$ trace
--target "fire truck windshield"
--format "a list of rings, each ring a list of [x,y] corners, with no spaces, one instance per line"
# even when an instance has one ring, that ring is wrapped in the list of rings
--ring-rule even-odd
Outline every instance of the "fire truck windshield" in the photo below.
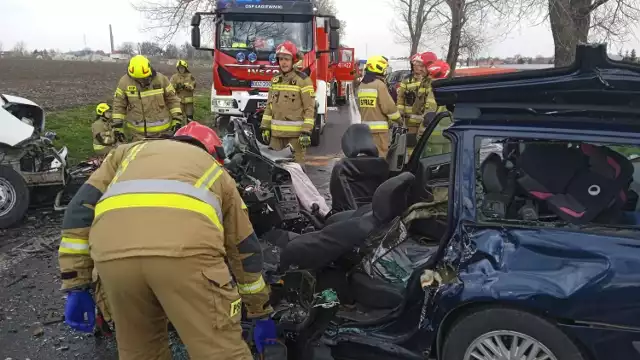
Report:
[[[217,31],[218,37],[217,41],[218,49],[223,51],[246,50],[252,50],[257,52],[260,58],[262,58],[275,50],[276,46],[287,40],[291,41],[297,46],[299,51],[304,52],[310,51],[314,48],[313,41],[312,23],[310,17],[298,17],[290,19],[280,16],[276,19],[271,18],[260,18],[256,16],[249,18],[245,15],[235,16],[232,14],[226,14]],[[286,20],[284,21],[273,21],[275,20]]]

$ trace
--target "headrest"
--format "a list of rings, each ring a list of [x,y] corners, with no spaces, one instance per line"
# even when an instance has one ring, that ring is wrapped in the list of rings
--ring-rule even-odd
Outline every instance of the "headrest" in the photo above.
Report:
[[[508,176],[508,172],[503,163],[499,155],[495,153],[491,153],[483,162],[481,165],[481,169],[482,183],[484,188],[487,193],[502,193],[507,186]]]
[[[401,215],[408,207],[408,195],[415,178],[413,174],[406,172],[395,177],[388,179],[378,187],[373,196],[372,204],[373,216],[381,223],[386,223]]]
[[[342,137],[342,149],[346,157],[352,158],[362,154],[373,157],[378,157],[378,151],[375,145],[371,131],[368,125],[364,124],[353,124],[347,128]]]

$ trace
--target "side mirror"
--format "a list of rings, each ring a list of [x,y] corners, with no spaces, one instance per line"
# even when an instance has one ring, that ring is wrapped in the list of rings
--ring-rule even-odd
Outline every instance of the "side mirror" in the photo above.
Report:
[[[340,29],[340,22],[337,18],[333,17],[331,17],[330,20],[330,27],[332,30],[336,30]]]
[[[329,33],[331,28],[330,25],[330,23],[328,19],[325,19],[324,24],[324,29],[325,33]]]
[[[330,32],[329,39],[329,46],[330,50],[337,50],[339,47],[340,41],[339,34],[337,30],[333,30]]]
[[[200,30],[199,26],[193,26],[191,29],[191,45],[196,49],[200,48],[201,43],[200,38]]]
[[[199,27],[199,26],[201,22],[201,15],[197,13],[192,17],[191,22],[191,26],[194,27]]]

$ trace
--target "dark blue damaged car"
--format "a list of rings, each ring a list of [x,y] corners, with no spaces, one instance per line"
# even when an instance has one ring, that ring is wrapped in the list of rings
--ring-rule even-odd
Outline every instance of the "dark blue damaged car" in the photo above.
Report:
[[[426,129],[404,171],[378,187],[367,215],[359,208],[347,219],[292,240],[283,251],[279,262],[303,264],[314,271],[284,281],[285,288],[313,289],[316,294],[331,287],[339,297],[340,307],[326,291],[322,301],[316,296],[299,314],[310,314],[301,324],[294,326],[293,344],[319,339],[330,348],[333,359],[355,360],[388,359],[500,360],[619,360],[640,359],[640,123],[640,66],[610,61],[604,45],[581,45],[577,50],[576,61],[572,67],[436,82],[434,90],[437,101],[451,110],[425,119]],[[433,151],[433,144],[442,142],[442,135],[450,144],[451,151]],[[337,249],[355,245],[359,249],[344,257]],[[453,123],[441,133],[436,130],[441,120]],[[334,257],[329,266],[319,259],[333,251]],[[279,316],[275,315],[281,325],[294,315]]]

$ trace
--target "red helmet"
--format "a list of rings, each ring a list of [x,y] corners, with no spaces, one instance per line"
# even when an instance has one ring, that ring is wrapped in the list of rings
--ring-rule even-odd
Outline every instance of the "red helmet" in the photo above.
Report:
[[[222,147],[222,142],[214,130],[206,126],[194,121],[193,121],[176,131],[173,137],[187,137],[196,140],[204,146],[209,153],[222,163],[224,161]]]
[[[428,67],[429,74],[432,78],[437,79],[441,79],[447,77],[449,73],[450,69],[450,67],[447,62],[446,62],[442,60],[438,60],[434,62]]]
[[[281,44],[276,47],[276,56],[280,54],[291,55],[294,63],[297,61],[297,52],[298,52],[297,48],[293,42],[287,40]]]
[[[438,60],[436,54],[428,51],[429,52],[426,52],[422,53],[422,60],[425,64],[425,66],[429,66],[432,63]]]
[[[437,60],[437,56],[432,52],[425,52],[423,53],[417,53],[411,57],[410,62],[412,63],[416,61],[418,61],[422,63],[425,67],[427,67]]]

